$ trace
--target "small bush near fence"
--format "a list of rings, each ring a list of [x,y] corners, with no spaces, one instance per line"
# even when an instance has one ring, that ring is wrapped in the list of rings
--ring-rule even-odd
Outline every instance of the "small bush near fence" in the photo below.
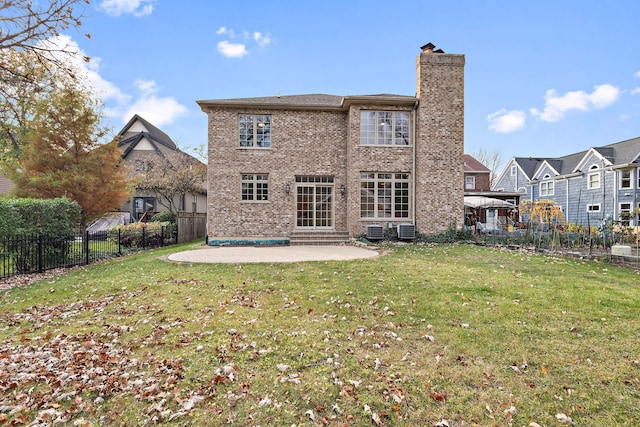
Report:
[[[20,274],[39,273],[50,269],[89,264],[93,262],[147,249],[168,245],[175,244],[177,231],[175,225],[156,223],[149,223],[142,226],[138,225],[115,228],[111,230],[91,234],[64,236],[44,236],[46,235],[0,237],[0,278],[12,276]]]

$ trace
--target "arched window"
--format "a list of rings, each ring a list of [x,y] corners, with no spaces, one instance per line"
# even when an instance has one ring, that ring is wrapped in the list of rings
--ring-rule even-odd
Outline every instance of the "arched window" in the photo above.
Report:
[[[589,169],[587,185],[588,189],[596,189],[600,188],[600,171],[598,166],[596,165],[592,165]]]

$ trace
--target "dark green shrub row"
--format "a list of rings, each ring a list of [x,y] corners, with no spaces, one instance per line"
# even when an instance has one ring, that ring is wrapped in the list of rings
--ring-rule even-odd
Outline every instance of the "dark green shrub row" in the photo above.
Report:
[[[13,198],[0,198],[0,236],[17,236],[36,235],[59,236],[73,236],[76,232],[76,226],[80,220],[81,212],[80,206],[75,202],[65,198],[47,199]]]

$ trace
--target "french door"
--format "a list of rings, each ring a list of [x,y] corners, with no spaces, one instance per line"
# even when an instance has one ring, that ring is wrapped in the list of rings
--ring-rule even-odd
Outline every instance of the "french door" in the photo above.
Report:
[[[323,229],[334,228],[334,188],[333,177],[321,176],[298,176],[296,179],[296,227],[308,229]]]

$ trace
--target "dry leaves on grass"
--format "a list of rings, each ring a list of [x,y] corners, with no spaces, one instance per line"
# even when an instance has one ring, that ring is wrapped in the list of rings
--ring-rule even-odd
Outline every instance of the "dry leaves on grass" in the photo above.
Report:
[[[232,365],[226,365],[215,372],[214,377],[206,386],[193,390],[183,390],[178,385],[185,372],[182,359],[158,359],[148,352],[142,357],[135,357],[135,351],[141,347],[163,345],[161,340],[171,325],[154,327],[148,336],[130,338],[131,326],[105,324],[101,332],[67,334],[47,332],[47,326],[55,321],[70,319],[85,311],[101,312],[106,306],[136,298],[142,290],[117,296],[111,295],[98,300],[82,301],[54,306],[35,306],[26,312],[2,316],[1,323],[21,331],[15,340],[8,339],[0,343],[0,424],[8,422],[12,425],[40,424],[53,425],[77,421],[82,425],[84,418],[94,416],[105,402],[117,395],[130,395],[143,404],[145,418],[149,423],[176,419],[187,414],[214,392],[216,375],[223,378],[223,382],[233,382],[233,375],[237,368]],[[29,335],[40,330],[44,332],[39,336]],[[198,337],[195,333],[190,340]],[[174,323],[180,325],[178,318]]]

